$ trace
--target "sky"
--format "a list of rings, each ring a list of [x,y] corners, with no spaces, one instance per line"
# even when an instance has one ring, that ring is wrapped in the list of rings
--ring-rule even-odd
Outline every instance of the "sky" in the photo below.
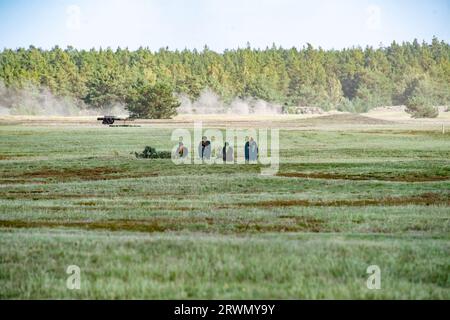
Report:
[[[57,45],[64,48],[70,45],[78,49],[127,47],[132,50],[142,47],[148,47],[154,51],[164,46],[173,49],[202,49],[206,44],[210,49],[220,52],[226,49],[236,49],[250,43],[251,47],[264,49],[274,43],[286,48],[295,47],[300,48],[308,43],[326,49],[341,49],[347,47],[388,45],[394,40],[398,42],[417,40],[430,42],[433,36],[450,43],[450,0],[317,0],[313,1],[291,0],[98,0],[0,0],[0,49],[34,46],[49,49]]]

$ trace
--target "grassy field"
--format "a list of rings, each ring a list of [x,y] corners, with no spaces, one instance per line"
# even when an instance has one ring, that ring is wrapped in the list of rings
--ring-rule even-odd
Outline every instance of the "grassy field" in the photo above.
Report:
[[[196,298],[295,299],[299,298],[450,299],[450,135],[418,124],[399,125],[389,122],[340,121],[337,116],[331,126],[329,118],[290,119],[280,132],[280,170],[276,176],[261,176],[259,165],[175,165],[169,160],[136,159],[131,153],[150,145],[160,150],[170,150],[173,144],[170,140],[173,124],[147,124],[134,128],[110,128],[92,124],[29,125],[19,124],[0,124],[0,298],[124,298],[189,299]],[[66,289],[66,267],[77,264],[81,269],[81,290]],[[368,290],[366,268],[377,264],[381,270],[381,290]],[[253,127],[264,126],[266,122],[252,122]]]

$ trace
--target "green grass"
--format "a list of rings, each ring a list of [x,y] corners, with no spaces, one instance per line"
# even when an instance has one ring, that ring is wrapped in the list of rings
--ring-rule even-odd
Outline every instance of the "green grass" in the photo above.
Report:
[[[260,176],[260,165],[175,165],[169,160],[136,159],[131,153],[150,145],[160,150],[170,150],[173,144],[170,140],[171,129],[142,128],[104,128],[64,126],[44,127],[1,126],[0,134],[0,298],[262,298],[339,298],[450,299],[450,136],[427,131],[401,130],[389,127],[372,131],[281,130],[280,172],[275,176]],[[66,267],[73,264],[81,268],[81,290],[66,289]],[[381,268],[382,290],[368,290],[366,268],[374,264]]]

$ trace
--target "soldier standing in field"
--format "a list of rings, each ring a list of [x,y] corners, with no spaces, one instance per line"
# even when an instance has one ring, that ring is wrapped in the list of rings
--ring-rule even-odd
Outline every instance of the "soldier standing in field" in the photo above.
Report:
[[[249,161],[252,162],[256,162],[258,157],[258,146],[256,142],[257,141],[254,141],[253,137],[250,137],[249,144]]]
[[[244,145],[245,153],[245,162],[248,163],[249,163],[249,138],[247,135],[245,138],[245,147]]]
[[[203,160],[209,160],[211,155],[211,142],[206,138],[208,137],[204,136],[203,135],[202,140],[199,144],[198,149],[200,158]]]
[[[176,155],[180,158],[186,158],[188,155],[188,150],[181,141],[180,143],[179,141],[179,145],[176,151]]]
[[[234,160],[234,149],[230,146],[228,142],[225,142],[224,146],[222,150],[222,155],[223,161],[224,163],[229,162],[233,162]]]

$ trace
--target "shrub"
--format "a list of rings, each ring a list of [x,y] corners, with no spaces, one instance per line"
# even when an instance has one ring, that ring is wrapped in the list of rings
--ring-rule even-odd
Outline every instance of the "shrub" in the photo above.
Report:
[[[137,158],[141,158],[160,159],[170,159],[171,157],[171,153],[167,151],[156,151],[156,149],[150,146],[146,146],[142,153],[139,153],[135,152],[136,159]]]
[[[437,109],[438,108],[433,107],[430,101],[426,98],[422,96],[415,96],[407,100],[407,107],[406,111],[411,114],[412,118],[433,118],[437,117],[439,113]]]
[[[433,107],[433,102],[435,102],[434,95],[433,85],[428,78],[416,78],[410,82],[405,90],[404,96],[405,96],[406,111],[411,114],[412,117],[417,118],[433,118],[437,117],[439,113],[437,108]]]

